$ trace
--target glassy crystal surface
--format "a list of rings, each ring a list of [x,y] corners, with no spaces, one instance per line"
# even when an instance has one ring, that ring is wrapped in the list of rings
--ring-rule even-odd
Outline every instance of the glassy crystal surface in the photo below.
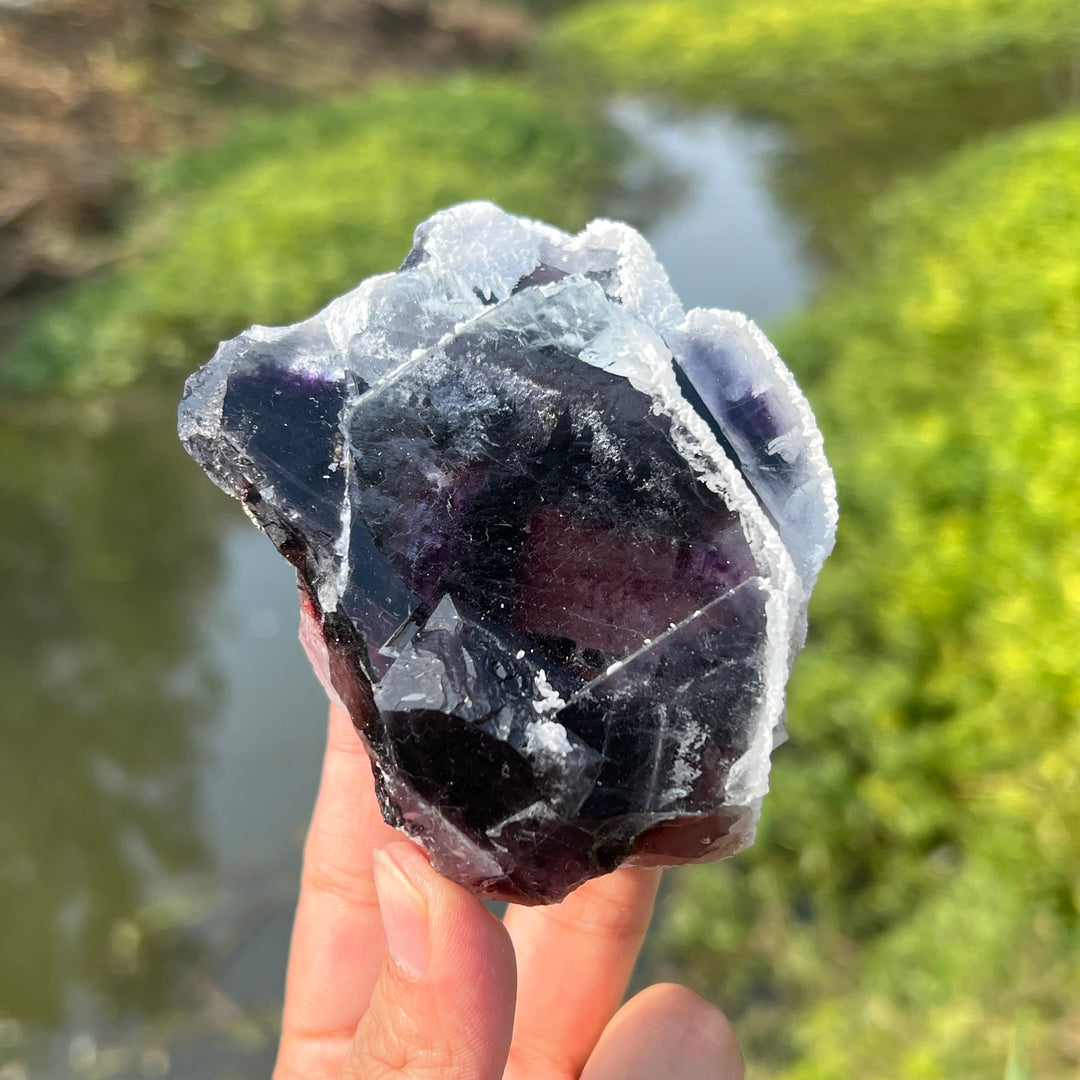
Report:
[[[810,408],[771,346],[751,321],[729,311],[683,310],[646,241],[626,225],[597,220],[575,237],[481,202],[444,210],[421,225],[401,270],[369,279],[307,321],[285,328],[254,327],[229,342],[188,382],[180,409],[180,438],[217,484],[238,499],[298,572],[304,614],[301,634],[329,692],[344,704],[372,756],[383,815],[427,848],[437,869],[483,895],[533,903],[558,900],[578,884],[622,864],[693,861],[732,853],[748,845],[767,785],[770,751],[782,735],[784,684],[805,632],[806,600],[833,541],[837,514],[833,481]]]

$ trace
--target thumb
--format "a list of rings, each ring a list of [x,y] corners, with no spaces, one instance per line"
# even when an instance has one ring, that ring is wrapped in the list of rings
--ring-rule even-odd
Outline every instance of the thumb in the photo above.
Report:
[[[374,853],[374,876],[388,953],[338,1080],[500,1080],[506,1063],[512,1031],[516,981],[513,947],[501,923],[469,892],[434,873],[421,851],[409,842],[395,842]]]

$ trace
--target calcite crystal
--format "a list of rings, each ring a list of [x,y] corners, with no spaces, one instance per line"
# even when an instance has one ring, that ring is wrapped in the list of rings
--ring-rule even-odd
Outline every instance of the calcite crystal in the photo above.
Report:
[[[371,754],[383,815],[425,847],[437,869],[482,895],[532,903],[556,901],[583,881],[620,865],[695,861],[733,853],[749,844],[767,783],[770,752],[782,733],[785,677],[804,636],[807,598],[836,531],[835,487],[810,409],[772,347],[753,323],[731,311],[683,310],[647,243],[627,225],[597,220],[575,237],[480,202],[439,212],[417,229],[412,250],[398,271],[369,279],[306,321],[283,328],[254,327],[228,342],[188,381],[179,413],[183,444],[220,487],[237,498],[299,573],[306,643],[329,691],[344,704]]]

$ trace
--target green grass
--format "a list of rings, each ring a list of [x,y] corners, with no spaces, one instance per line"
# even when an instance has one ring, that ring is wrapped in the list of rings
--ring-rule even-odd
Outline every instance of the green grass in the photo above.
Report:
[[[781,96],[829,86],[840,80],[867,80],[902,71],[932,70],[951,63],[992,61],[1021,52],[1035,54],[1080,46],[1080,6],[1072,0],[814,0],[604,0],[576,8],[556,22],[544,45],[546,55],[571,69],[591,72],[621,87],[660,89],[703,100],[726,99],[749,105],[774,105]]]
[[[612,142],[590,120],[569,117],[534,90],[505,80],[465,77],[422,87],[391,85],[339,104],[313,106],[249,121],[218,147],[160,164],[142,175],[149,194],[128,260],[111,274],[77,289],[34,320],[0,367],[0,389],[9,394],[53,390],[79,395],[124,387],[152,370],[190,368],[220,339],[254,322],[278,323],[304,317],[365,276],[397,267],[408,250],[414,226],[436,209],[466,199],[489,198],[511,209],[576,229],[589,218],[595,193],[608,180],[613,156]]]
[[[873,1076],[950,1080],[1003,1075],[1018,1029],[1031,1076],[1064,1078],[1076,1072],[1075,1024],[1080,997],[1080,359],[1080,118],[1067,118],[964,152],[925,182],[910,182],[873,207],[877,257],[779,335],[782,352],[797,368],[817,411],[838,479],[842,517],[839,543],[813,602],[811,642],[798,662],[789,700],[793,743],[779,753],[759,844],[733,864],[688,875],[675,901],[667,942],[698,984],[737,1011],[762,1074],[800,1080]]]

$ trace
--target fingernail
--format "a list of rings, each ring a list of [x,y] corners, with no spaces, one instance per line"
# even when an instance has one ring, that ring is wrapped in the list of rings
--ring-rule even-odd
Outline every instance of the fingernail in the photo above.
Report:
[[[410,871],[415,872],[415,868],[410,865],[418,856],[412,852],[408,844],[392,844],[386,849],[373,851],[374,878],[388,951],[392,959],[408,978],[415,980],[423,975],[427,967],[429,950],[429,933],[428,910],[426,900],[410,879]]]

